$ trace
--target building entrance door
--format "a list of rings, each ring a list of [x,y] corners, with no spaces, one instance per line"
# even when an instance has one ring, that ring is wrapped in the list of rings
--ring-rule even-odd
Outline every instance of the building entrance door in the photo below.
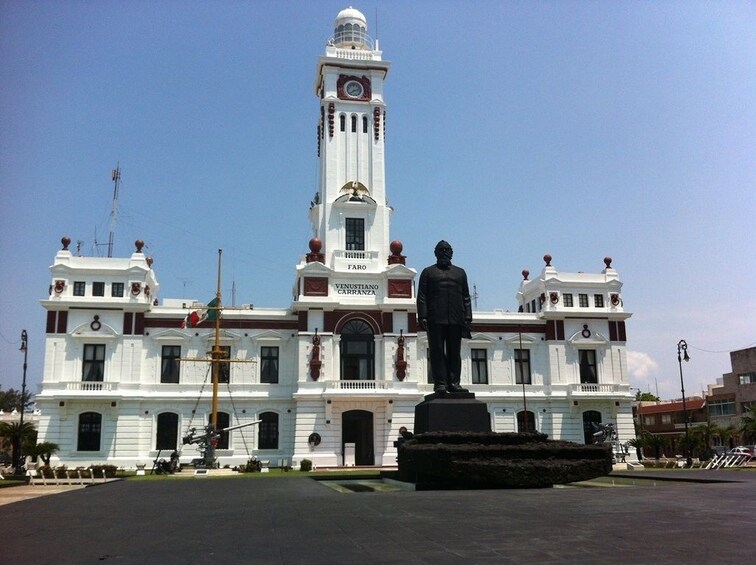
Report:
[[[373,413],[362,410],[351,410],[343,413],[342,418],[342,456],[344,455],[344,443],[355,443],[355,465],[375,465],[374,450]]]

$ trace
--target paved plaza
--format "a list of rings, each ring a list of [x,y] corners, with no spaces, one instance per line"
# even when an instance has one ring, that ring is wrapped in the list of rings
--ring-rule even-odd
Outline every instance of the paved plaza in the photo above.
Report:
[[[753,563],[754,555],[756,472],[681,471],[677,472],[629,472],[625,476],[660,479],[648,486],[605,488],[568,488],[517,490],[340,493],[306,476],[247,479],[197,478],[155,481],[122,481],[13,502],[0,507],[5,516],[1,560],[6,563],[182,563],[348,564],[543,563]],[[669,482],[661,479],[673,477],[735,482]]]

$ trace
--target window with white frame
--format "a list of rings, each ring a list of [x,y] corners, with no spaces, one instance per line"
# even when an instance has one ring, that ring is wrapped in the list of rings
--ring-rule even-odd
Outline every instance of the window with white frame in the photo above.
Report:
[[[474,348],[470,350],[471,356],[471,380],[472,384],[488,384],[487,350],[482,348]]]
[[[279,383],[279,347],[273,346],[262,346],[261,350],[260,379],[261,383],[274,384]]]
[[[77,446],[77,451],[99,451],[101,443],[102,415],[95,412],[85,412],[79,415],[78,423]]]
[[[157,415],[156,444],[155,449],[160,450],[168,450],[172,451],[178,449],[178,430],[179,414],[172,412],[164,412]]]
[[[258,449],[278,449],[279,437],[279,414],[272,412],[265,412],[259,415],[260,422],[258,433]]]
[[[161,366],[161,383],[179,383],[179,361],[181,354],[181,347],[177,345],[162,345]]]
[[[87,382],[100,382],[104,381],[105,351],[105,344],[85,344],[83,354],[82,377],[82,381]]]
[[[515,376],[515,384],[532,384],[531,368],[530,351],[527,349],[515,349],[514,352]]]
[[[579,355],[580,382],[583,384],[598,384],[598,376],[596,358],[596,351],[588,349],[580,349]]]

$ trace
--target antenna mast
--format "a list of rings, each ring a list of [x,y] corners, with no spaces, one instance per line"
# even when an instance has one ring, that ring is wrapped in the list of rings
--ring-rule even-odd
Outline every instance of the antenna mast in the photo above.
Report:
[[[112,172],[112,179],[114,183],[114,187],[112,205],[110,216],[109,237],[107,250],[108,249],[107,257],[111,258],[113,254],[114,235],[116,226],[117,212],[118,196],[119,192],[121,175],[120,168],[118,163],[116,168]]]

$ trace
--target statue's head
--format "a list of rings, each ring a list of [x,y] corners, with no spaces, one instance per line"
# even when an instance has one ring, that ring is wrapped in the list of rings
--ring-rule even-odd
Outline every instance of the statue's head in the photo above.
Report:
[[[438,266],[446,266],[450,265],[452,260],[453,252],[452,248],[450,244],[444,240],[440,240],[437,244],[434,251],[437,261]]]

